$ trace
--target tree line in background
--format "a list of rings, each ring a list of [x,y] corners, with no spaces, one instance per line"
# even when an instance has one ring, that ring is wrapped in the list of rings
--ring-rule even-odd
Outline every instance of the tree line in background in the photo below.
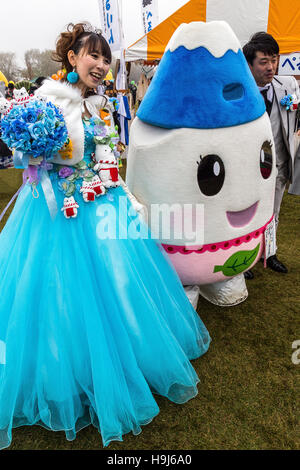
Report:
[[[15,53],[11,52],[0,52],[0,71],[4,74],[8,81],[12,80],[12,81],[16,82],[22,79],[31,80],[40,76],[50,76],[57,72],[60,67],[59,63],[52,60],[52,50],[47,50],[41,51],[38,49],[30,49],[25,52],[24,56],[25,68],[18,66]]]

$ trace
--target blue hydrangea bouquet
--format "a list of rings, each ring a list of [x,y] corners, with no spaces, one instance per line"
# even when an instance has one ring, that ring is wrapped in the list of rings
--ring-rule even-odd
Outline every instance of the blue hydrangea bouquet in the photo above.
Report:
[[[68,135],[67,130],[62,113],[54,104],[36,99],[32,99],[28,103],[15,105],[1,120],[1,128],[2,134],[1,138],[6,144],[10,148],[31,156],[34,158],[42,156],[47,160],[53,157],[63,146],[67,139]]]

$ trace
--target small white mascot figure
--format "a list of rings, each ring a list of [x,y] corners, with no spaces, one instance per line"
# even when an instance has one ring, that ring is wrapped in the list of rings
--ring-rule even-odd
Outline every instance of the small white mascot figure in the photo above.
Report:
[[[95,156],[96,165],[94,166],[94,170],[98,171],[101,180],[105,188],[118,187],[120,184],[119,180],[118,165],[117,161],[109,145],[96,145]]]
[[[1,115],[5,115],[11,110],[13,106],[11,102],[10,101],[5,99],[4,97],[0,97],[0,113]]]
[[[94,190],[92,182],[85,181],[84,180],[81,188],[80,191],[82,194],[83,198],[85,202],[90,202],[95,200],[96,191]]]
[[[91,181],[92,187],[96,194],[94,195],[97,197],[101,196],[105,194],[106,190],[103,184],[98,175],[95,175]]]
[[[25,87],[20,88],[22,89],[14,89],[14,102],[17,104],[27,104],[30,99],[30,97],[25,88]]]
[[[79,206],[76,202],[73,196],[69,197],[64,198],[64,205],[62,209],[60,210],[64,212],[64,216],[68,219],[71,217],[73,218],[77,217],[77,210]]]

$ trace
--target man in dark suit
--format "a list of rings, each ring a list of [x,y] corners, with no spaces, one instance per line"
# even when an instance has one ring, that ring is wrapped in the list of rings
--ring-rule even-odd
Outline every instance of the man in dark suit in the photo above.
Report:
[[[276,182],[274,205],[274,213],[276,226],[277,228],[279,217],[280,207],[285,189],[287,184],[292,181],[293,175],[294,147],[294,133],[296,129],[296,112],[292,110],[288,110],[281,103],[281,99],[288,95],[293,95],[295,104],[300,98],[300,93],[298,84],[295,78],[291,76],[276,76],[279,57],[279,47],[277,42],[270,34],[263,32],[258,32],[252,36],[250,40],[242,49],[256,83],[265,101],[267,113],[269,114],[275,146],[276,160],[276,164],[278,171]],[[285,265],[279,261],[276,254],[269,257],[266,262],[268,267],[280,273],[287,273],[288,271]],[[244,277],[252,278],[254,273],[250,272]]]

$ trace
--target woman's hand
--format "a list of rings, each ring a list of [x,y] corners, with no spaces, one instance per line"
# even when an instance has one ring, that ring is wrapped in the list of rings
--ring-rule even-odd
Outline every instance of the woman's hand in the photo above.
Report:
[[[44,157],[39,156],[41,157],[35,157],[37,158],[30,157],[29,160],[29,165],[33,165],[36,166],[40,164],[42,162],[43,158]]]

